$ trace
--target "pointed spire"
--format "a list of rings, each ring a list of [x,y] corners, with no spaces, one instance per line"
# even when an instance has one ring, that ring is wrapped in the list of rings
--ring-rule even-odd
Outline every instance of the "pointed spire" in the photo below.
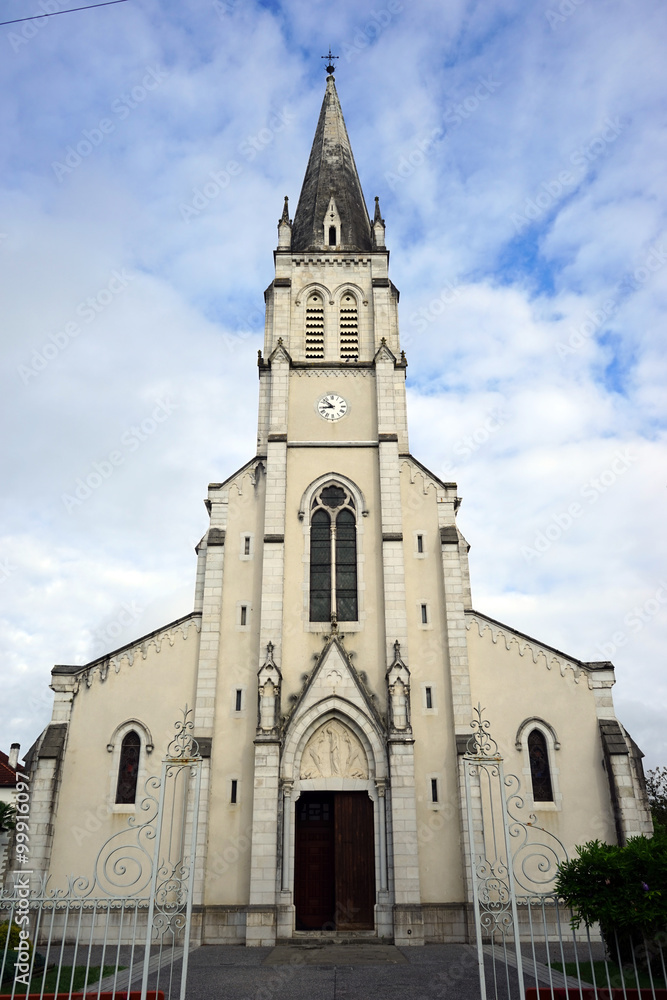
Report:
[[[333,77],[331,73],[327,78],[326,90],[293,224],[291,250],[298,251],[336,246],[341,249],[371,250],[373,245],[370,221]],[[333,198],[339,219],[336,226],[325,224],[325,218]],[[336,228],[335,240],[330,231]]]
[[[286,223],[290,224],[289,213],[288,200],[288,196],[284,196],[284,206],[282,215],[280,221]]]
[[[375,202],[374,223],[381,222],[384,226],[384,221],[382,218],[381,212],[379,204],[379,196],[375,196]]]

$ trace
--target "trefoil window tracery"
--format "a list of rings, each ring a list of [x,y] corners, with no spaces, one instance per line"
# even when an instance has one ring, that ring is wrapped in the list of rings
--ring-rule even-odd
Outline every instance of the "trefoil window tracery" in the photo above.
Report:
[[[358,617],[356,513],[353,497],[349,491],[337,484],[329,483],[314,496],[311,509],[310,548],[310,622],[330,621],[334,615],[338,621],[356,621]]]

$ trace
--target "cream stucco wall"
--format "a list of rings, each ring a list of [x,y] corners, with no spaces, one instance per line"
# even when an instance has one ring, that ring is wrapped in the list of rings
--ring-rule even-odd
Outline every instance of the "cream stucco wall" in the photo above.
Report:
[[[571,854],[576,845],[595,838],[614,843],[616,837],[598,725],[595,693],[589,682],[589,673],[574,661],[569,661],[550,650],[504,629],[493,627],[480,618],[469,617],[468,643],[473,699],[487,709],[485,714],[505,762],[505,770],[517,774],[526,794],[526,811],[534,811],[540,824],[560,838]],[[523,722],[534,717],[542,720],[555,730],[560,746],[558,750],[548,741],[555,797],[560,797],[556,804],[533,802],[527,755],[515,748],[515,737]]]
[[[162,757],[174,733],[174,725],[186,704],[192,706],[199,639],[197,618],[192,618],[187,626],[160,633],[143,647],[135,647],[117,658],[117,672],[112,662],[103,681],[104,668],[89,670],[90,687],[83,673],[73,700],[59,793],[52,853],[51,871],[54,883],[60,885],[69,874],[92,875],[98,850],[108,837],[126,827],[129,816],[142,816],[138,806],[142,797],[144,780],[151,775],[159,775]],[[137,801],[134,806],[115,805],[119,747],[118,737],[111,753],[107,748],[118,728],[130,720],[137,720],[145,729],[136,728],[142,739]],[[148,754],[143,743],[146,729],[151,733],[154,749]]]

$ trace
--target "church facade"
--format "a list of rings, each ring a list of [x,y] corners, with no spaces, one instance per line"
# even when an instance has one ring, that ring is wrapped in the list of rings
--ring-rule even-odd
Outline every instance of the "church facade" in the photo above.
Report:
[[[227,480],[208,486],[209,527],[199,546],[194,608],[191,614],[86,665],[53,667],[53,719],[29,754],[32,788],[32,868],[62,883],[69,874],[91,871],[101,844],[138,812],[143,781],[158,769],[181,707],[194,705],[194,734],[204,758],[195,894],[196,925],[202,942],[260,945],[312,933],[376,936],[404,945],[469,939],[470,890],[462,767],[474,706],[484,705],[507,768],[521,778],[527,809],[570,850],[591,838],[615,842],[651,829],[638,750],[615,717],[612,699],[613,665],[573,658],[472,609],[466,542],[457,526],[458,488],[432,474],[409,451],[405,386],[407,362],[399,344],[398,293],[389,276],[384,224],[377,199],[372,220],[367,210],[334,82],[330,74],[296,213],[290,220],[287,199],[278,227],[274,280],[266,291],[265,346],[260,355],[257,454]]]

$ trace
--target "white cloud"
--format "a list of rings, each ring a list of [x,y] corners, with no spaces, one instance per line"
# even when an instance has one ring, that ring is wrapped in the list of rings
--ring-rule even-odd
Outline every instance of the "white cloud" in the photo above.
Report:
[[[320,47],[339,46],[337,81],[365,193],[381,195],[408,359],[411,450],[430,467],[458,479],[464,499],[459,521],[470,542],[475,606],[581,658],[600,658],[616,632],[628,633],[616,649],[618,710],[654,766],[667,758],[655,704],[665,703],[663,608],[633,624],[664,578],[665,361],[663,323],[667,267],[640,273],[653,248],[664,248],[664,128],[658,102],[664,90],[664,17],[658,0],[578,5],[571,17],[550,27],[544,8],[519,0],[484,5],[399,3],[375,32],[372,11],[389,11],[388,4],[229,1],[223,6],[148,2],[53,18],[15,51],[3,36],[0,219],[5,369],[1,398],[10,430],[3,443],[5,537],[0,546],[4,619],[3,732],[27,745],[49,717],[48,675],[53,661],[83,662],[98,632],[125,642],[136,623],[115,635],[125,601],[142,608],[135,627],[142,633],[190,609],[195,543],[205,528],[205,483],[223,479],[254,453],[257,388],[255,355],[262,342],[262,292],[271,280],[275,227],[286,192],[294,212],[324,87]],[[61,499],[115,450],[123,459],[84,502],[68,511]],[[521,553],[575,502],[583,510],[538,559]],[[77,320],[82,330],[27,382],[18,371]],[[592,504],[581,492],[628,448],[636,458]],[[133,276],[87,324],[77,309],[108,288],[115,271]],[[182,210],[232,161],[240,168],[185,223]],[[143,441],[133,435],[165,395],[177,406]],[[514,219],[541,195],[545,207],[519,233]],[[596,144],[609,119],[623,123],[615,139]],[[601,321],[589,320],[610,299],[615,305]],[[72,168],[55,176],[70,146]],[[95,146],[103,118],[114,125]],[[559,172],[574,175],[558,192]],[[576,349],[558,352],[575,335]]]

